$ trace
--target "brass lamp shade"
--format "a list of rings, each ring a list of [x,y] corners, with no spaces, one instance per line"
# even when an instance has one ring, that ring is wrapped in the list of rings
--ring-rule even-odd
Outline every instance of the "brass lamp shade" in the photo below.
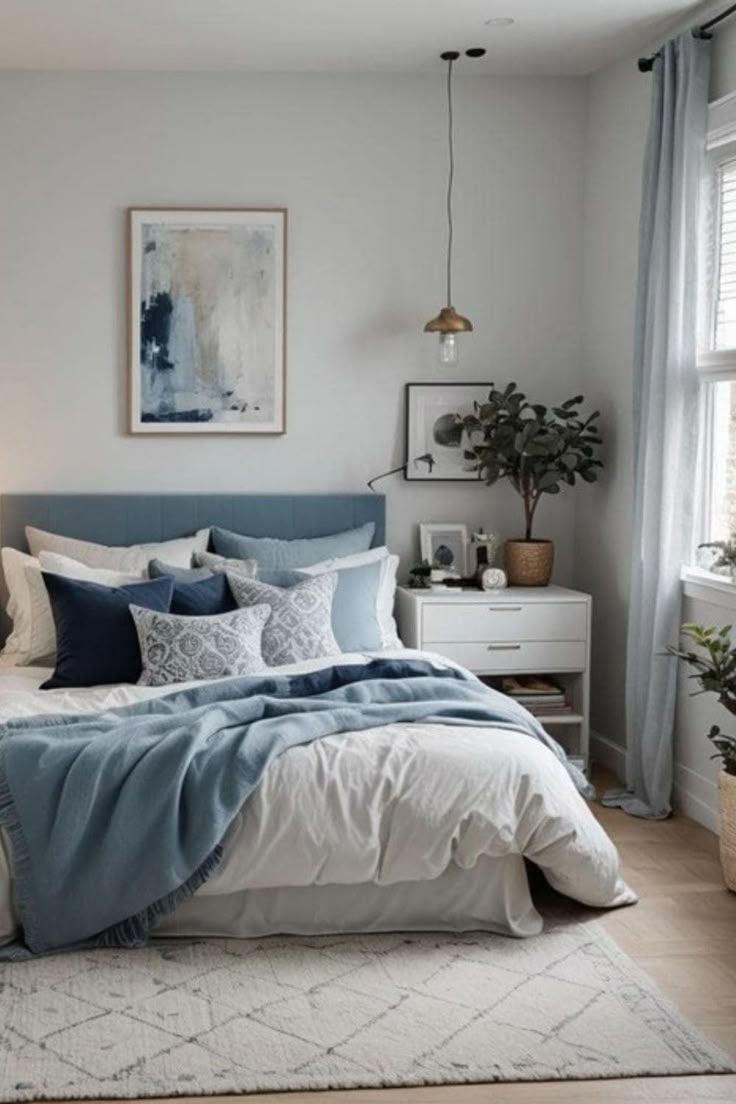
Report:
[[[447,334],[453,333],[472,332],[473,326],[469,319],[457,314],[455,310],[452,306],[448,306],[441,309],[440,313],[434,318],[426,323],[424,327],[424,332]]]

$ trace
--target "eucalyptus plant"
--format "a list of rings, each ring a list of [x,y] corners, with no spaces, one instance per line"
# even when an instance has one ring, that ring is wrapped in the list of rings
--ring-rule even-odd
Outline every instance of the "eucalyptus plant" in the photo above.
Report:
[[[736,650],[731,641],[732,625],[721,628],[709,627],[688,623],[681,626],[681,634],[693,642],[694,647],[668,646],[669,653],[682,659],[692,668],[694,673],[688,677],[696,680],[702,689],[695,693],[712,692],[716,694],[720,703],[732,714],[736,714]],[[736,776],[736,737],[722,732],[720,726],[714,724],[707,735],[717,751],[711,758],[721,758],[725,772]]]
[[[552,408],[528,401],[513,381],[501,391],[492,383],[487,402],[474,404],[474,412],[458,419],[467,436],[467,446],[464,451],[464,458],[489,486],[506,477],[522,499],[525,517],[525,540],[531,541],[534,517],[542,495],[557,495],[565,485],[573,486],[578,478],[590,483],[595,482],[602,464],[597,449],[602,443],[598,433],[598,410],[584,418],[579,409],[584,400],[580,394]]]

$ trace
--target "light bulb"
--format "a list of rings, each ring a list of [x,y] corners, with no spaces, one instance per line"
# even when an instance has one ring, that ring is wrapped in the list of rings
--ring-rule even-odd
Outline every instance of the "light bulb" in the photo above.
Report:
[[[453,367],[457,365],[459,360],[459,348],[456,333],[441,333],[439,340],[438,363],[444,367]]]

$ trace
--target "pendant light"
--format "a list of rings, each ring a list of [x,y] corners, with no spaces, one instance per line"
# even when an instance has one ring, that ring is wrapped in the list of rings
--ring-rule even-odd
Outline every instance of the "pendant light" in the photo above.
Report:
[[[452,83],[453,64],[460,56],[459,51],[445,51],[440,55],[442,60],[447,62],[447,95],[449,163],[446,206],[447,210],[448,235],[446,261],[446,306],[442,308],[437,316],[426,323],[424,332],[439,334],[439,347],[438,358],[440,366],[455,366],[458,361],[457,335],[464,332],[472,332],[473,326],[469,319],[458,314],[452,305],[452,260],[453,238],[452,194],[454,179],[454,161]],[[483,56],[486,51],[481,48],[474,48],[466,51],[467,56],[475,58]]]

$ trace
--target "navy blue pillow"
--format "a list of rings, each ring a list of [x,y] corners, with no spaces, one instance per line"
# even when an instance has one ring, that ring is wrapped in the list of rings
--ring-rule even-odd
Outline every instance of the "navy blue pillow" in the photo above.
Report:
[[[148,566],[148,574],[151,579],[163,577],[169,577],[179,582],[187,582],[191,583],[212,577],[214,573],[206,567],[183,568],[167,564],[159,559],[153,559]]]
[[[174,587],[170,610],[174,614],[192,616],[206,616],[229,612],[238,608],[225,575],[217,574],[203,580],[187,583],[174,580]]]
[[[118,588],[70,579],[52,573],[42,572],[49,596],[57,634],[57,659],[54,675],[42,685],[41,689],[67,688],[119,683],[136,683],[141,674],[141,658],[137,634],[129,606],[133,604],[161,612],[169,612],[174,584],[170,577],[122,586]]]

